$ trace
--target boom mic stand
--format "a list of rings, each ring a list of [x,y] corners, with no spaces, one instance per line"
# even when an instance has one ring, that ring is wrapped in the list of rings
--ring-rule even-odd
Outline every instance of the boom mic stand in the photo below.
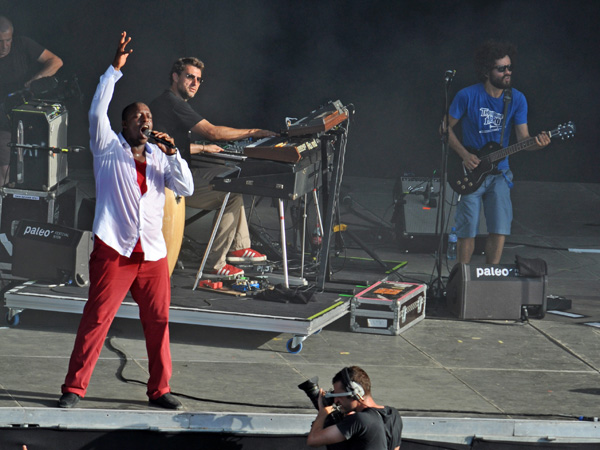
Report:
[[[445,72],[444,85],[444,115],[441,126],[442,156],[442,164],[440,180],[440,188],[439,197],[441,205],[438,209],[438,215],[436,221],[436,234],[439,238],[435,269],[437,276],[431,283],[431,288],[433,292],[433,298],[439,300],[444,297],[445,286],[442,278],[444,238],[445,236],[445,214],[447,175],[447,165],[449,146],[448,137],[449,133],[448,129],[449,119],[449,103],[448,94],[450,85],[456,72],[455,70],[448,70]]]

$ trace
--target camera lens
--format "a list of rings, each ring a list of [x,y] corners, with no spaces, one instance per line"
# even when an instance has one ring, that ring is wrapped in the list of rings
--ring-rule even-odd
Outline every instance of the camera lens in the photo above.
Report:
[[[319,410],[318,400],[320,393],[320,389],[318,385],[318,377],[314,377],[298,385],[298,388],[304,391],[311,401],[316,409]]]

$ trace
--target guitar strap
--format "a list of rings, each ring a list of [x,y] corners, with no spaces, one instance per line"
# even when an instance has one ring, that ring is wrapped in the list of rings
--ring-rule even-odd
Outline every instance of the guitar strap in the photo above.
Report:
[[[508,110],[509,105],[512,100],[512,88],[508,88],[504,90],[504,106],[502,124],[501,134],[500,141],[500,146],[503,147],[503,139],[506,125],[506,121]],[[509,180],[504,172],[502,172],[503,175],[511,190],[514,184]]]
[[[508,88],[504,90],[504,107],[502,124],[500,141],[499,144],[503,147],[504,147],[503,143],[503,139],[506,125],[506,120],[508,111],[508,107],[510,103],[512,100],[512,88]]]

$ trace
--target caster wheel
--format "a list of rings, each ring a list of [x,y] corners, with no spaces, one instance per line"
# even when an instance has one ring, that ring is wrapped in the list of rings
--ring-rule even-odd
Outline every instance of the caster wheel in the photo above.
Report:
[[[9,312],[6,316],[6,321],[10,327],[15,327],[19,324],[20,316],[19,314],[13,315],[11,319]]]
[[[302,343],[299,343],[296,347],[292,347],[293,343],[293,339],[289,339],[286,344],[286,348],[288,352],[292,354],[296,354],[300,352],[301,351],[303,346]]]

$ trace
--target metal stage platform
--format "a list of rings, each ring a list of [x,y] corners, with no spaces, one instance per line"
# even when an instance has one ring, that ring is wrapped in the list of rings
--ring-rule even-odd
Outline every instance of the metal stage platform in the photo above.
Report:
[[[261,300],[248,296],[237,296],[201,290],[192,290],[194,273],[177,271],[172,278],[172,299],[170,309],[170,322],[175,323],[283,333],[287,333],[293,335],[286,343],[287,351],[294,354],[302,350],[304,340],[345,315],[349,312],[350,298],[342,297],[336,294],[326,293],[315,294],[314,300],[306,304]],[[88,296],[88,288],[76,286],[37,284],[33,281],[27,281],[16,286],[5,293],[5,307],[8,308],[7,319],[12,326],[18,325],[21,313],[25,310],[38,310],[81,314]],[[117,318],[139,319],[138,307],[129,293],[117,313]]]

